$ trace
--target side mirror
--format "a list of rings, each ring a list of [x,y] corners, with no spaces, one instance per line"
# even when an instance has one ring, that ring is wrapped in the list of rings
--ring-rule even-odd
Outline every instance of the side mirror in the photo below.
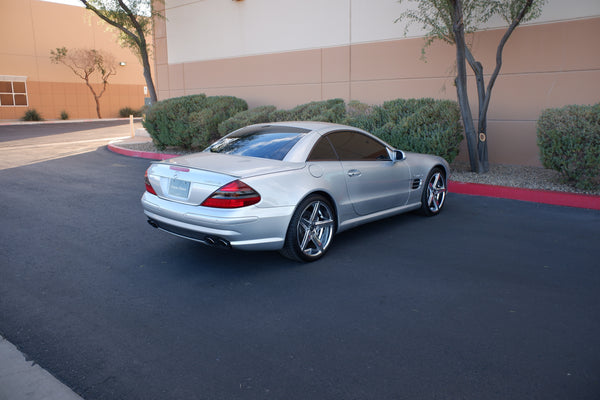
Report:
[[[399,150],[394,150],[394,161],[401,161],[405,159],[406,157],[403,151]]]

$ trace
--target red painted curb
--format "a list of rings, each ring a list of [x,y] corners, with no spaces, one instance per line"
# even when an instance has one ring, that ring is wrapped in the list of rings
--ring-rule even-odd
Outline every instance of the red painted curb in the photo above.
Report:
[[[453,193],[491,197],[517,200],[533,202],[554,205],[600,210],[600,196],[589,195],[541,190],[527,189],[511,187],[449,181],[448,184],[448,190]],[[134,157],[157,160],[164,160],[180,156],[180,155],[149,152],[131,150],[108,143],[109,150],[119,154]]]
[[[117,146],[109,143],[108,145],[108,149],[116,153],[127,156],[147,159],[158,160],[164,160],[180,156],[176,154],[169,154],[132,150]]]
[[[600,196],[542,190],[527,189],[511,187],[449,181],[448,184],[448,190],[453,193],[483,196],[534,202],[547,204],[600,210]]]

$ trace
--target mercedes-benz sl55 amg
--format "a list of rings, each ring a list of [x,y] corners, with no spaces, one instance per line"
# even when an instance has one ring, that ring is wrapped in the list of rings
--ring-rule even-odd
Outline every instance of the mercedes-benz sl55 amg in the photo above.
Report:
[[[146,190],[141,201],[150,225],[175,235],[213,246],[247,250],[278,250],[286,257],[300,261],[314,261],[323,256],[330,247],[335,234],[358,225],[412,210],[419,210],[427,216],[438,215],[446,200],[449,165],[444,159],[436,156],[406,152],[396,149],[365,131],[349,126],[317,122],[281,122],[248,126],[228,134],[201,152],[151,164],[145,175]]]

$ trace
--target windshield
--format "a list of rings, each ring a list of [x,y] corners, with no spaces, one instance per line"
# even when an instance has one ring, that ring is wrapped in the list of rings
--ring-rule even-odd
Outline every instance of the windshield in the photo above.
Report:
[[[282,160],[303,135],[311,130],[284,126],[261,126],[249,131],[245,130],[238,133],[228,135],[216,142],[205,150],[216,153],[264,158],[278,160]]]

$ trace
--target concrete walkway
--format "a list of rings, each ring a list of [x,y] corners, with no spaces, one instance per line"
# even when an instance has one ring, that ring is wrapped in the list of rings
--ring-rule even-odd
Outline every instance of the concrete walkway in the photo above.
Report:
[[[33,361],[28,361],[23,353],[20,352],[16,347],[1,336],[0,337],[0,400],[81,400],[83,399]]]

